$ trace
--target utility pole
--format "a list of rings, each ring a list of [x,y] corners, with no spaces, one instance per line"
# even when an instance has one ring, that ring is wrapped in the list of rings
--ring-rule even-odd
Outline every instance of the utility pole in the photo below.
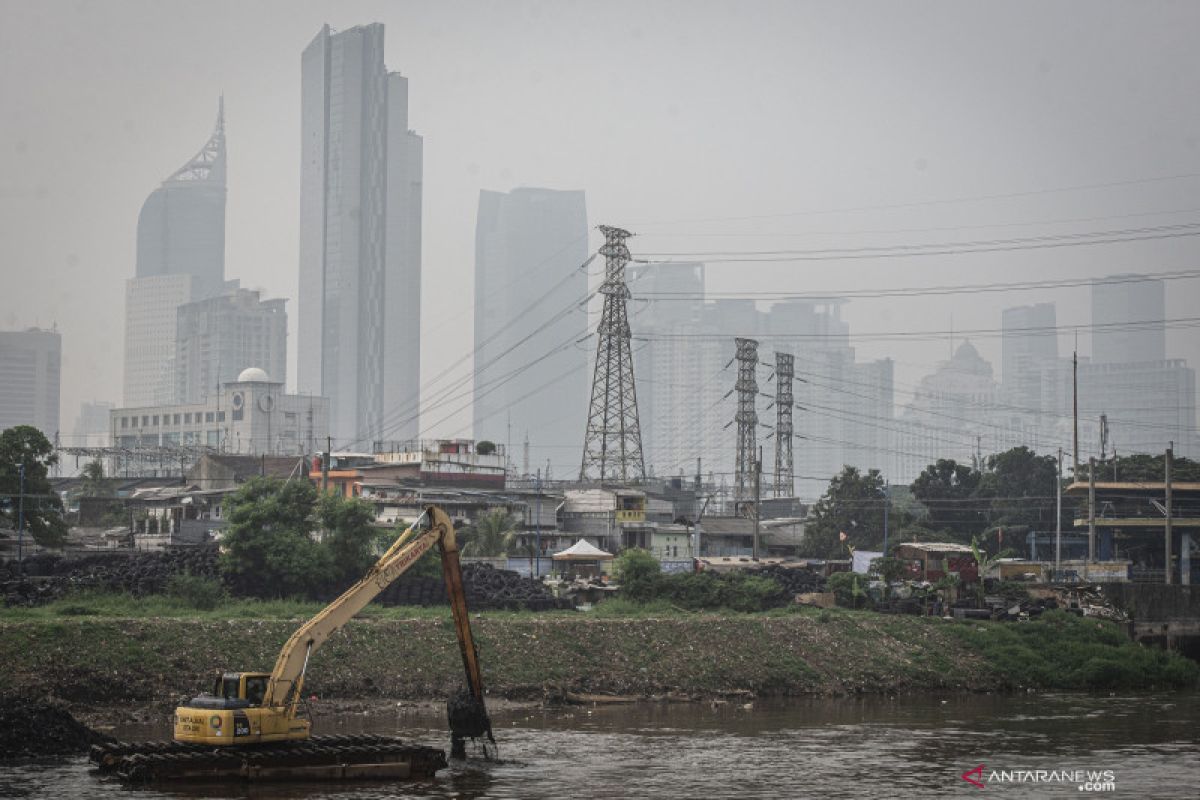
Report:
[[[625,268],[631,257],[625,242],[632,234],[620,228],[602,225],[599,229],[607,238],[599,253],[606,257],[606,277],[599,291],[605,298],[598,330],[598,339],[591,397],[580,474],[580,481],[586,480],[594,468],[600,480],[615,479],[625,482],[644,480],[646,474],[641,440],[626,302],[631,295],[625,281]]]
[[[18,559],[19,571],[23,576],[23,571],[20,566],[23,564],[23,543],[24,521],[23,508],[24,502],[25,466],[22,462],[18,467],[19,477],[18,516]]]
[[[752,558],[756,561],[759,557],[759,543],[761,508],[761,484],[762,462],[761,447],[760,445],[757,459],[754,464],[754,508],[753,531]]]
[[[535,569],[534,578],[540,578],[540,561],[541,557],[540,534],[541,512],[542,473],[540,467],[537,471],[535,485],[536,493],[535,530]]]
[[[1073,480],[1078,482],[1079,465],[1080,461],[1078,415],[1078,359],[1077,350],[1073,353],[1073,460],[1074,467],[1073,470]]]
[[[1056,581],[1061,574],[1061,533],[1062,505],[1062,460],[1063,454],[1061,446],[1058,450],[1057,470],[1058,474],[1056,482],[1056,522],[1055,545],[1055,567]]]
[[[326,492],[328,488],[329,476],[329,464],[331,456],[331,436],[327,436],[327,447],[322,458],[322,493]]]
[[[885,480],[884,493],[883,522],[883,549],[884,557],[887,557],[888,547],[887,547],[889,528],[890,489],[890,483]]]
[[[1172,557],[1173,517],[1172,500],[1173,496],[1172,483],[1173,451],[1173,440],[1166,451],[1164,466],[1165,502],[1165,583],[1172,584]]]

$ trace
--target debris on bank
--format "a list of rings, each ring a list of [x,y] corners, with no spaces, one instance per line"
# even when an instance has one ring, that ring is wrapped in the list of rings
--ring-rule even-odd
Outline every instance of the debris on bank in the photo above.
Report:
[[[92,730],[78,721],[63,705],[52,701],[27,699],[6,695],[0,697],[0,759],[23,758],[56,755],[73,755],[87,752],[92,745],[112,742],[112,738]]]

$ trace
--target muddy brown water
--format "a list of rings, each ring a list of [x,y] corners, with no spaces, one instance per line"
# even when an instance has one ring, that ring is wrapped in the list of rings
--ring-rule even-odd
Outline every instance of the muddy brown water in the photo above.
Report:
[[[213,786],[202,789],[164,788],[128,789],[90,773],[85,758],[0,763],[0,797],[154,800],[161,798],[225,798],[374,800],[378,798],[721,798],[767,798],[1078,797],[1093,793],[1108,797],[1200,798],[1200,691],[1183,693],[1107,696],[1059,694],[758,701],[753,704],[637,705],[503,712],[492,717],[503,761],[454,763],[434,779],[422,782],[329,785]],[[314,721],[321,732],[372,732],[398,734],[428,745],[447,746],[444,722],[435,716],[406,714],[393,716],[324,716]],[[115,730],[122,739],[166,737],[170,732],[165,725]],[[983,769],[969,776],[984,783],[984,790],[964,782],[961,774],[982,765]]]

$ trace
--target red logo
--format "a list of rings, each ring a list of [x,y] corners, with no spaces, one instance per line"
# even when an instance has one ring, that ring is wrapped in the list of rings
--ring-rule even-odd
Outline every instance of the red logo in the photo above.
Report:
[[[963,780],[979,788],[984,788],[984,784],[969,776],[975,775],[979,778],[983,777],[984,764],[980,764],[980,765],[962,774],[961,776]]]

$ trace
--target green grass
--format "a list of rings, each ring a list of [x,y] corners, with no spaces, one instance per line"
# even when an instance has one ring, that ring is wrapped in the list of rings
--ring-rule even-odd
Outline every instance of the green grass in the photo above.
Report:
[[[949,626],[950,632],[981,655],[1011,688],[1117,690],[1196,686],[1200,679],[1200,665],[1177,654],[1133,642],[1113,623],[1079,617],[1055,610],[1030,623],[957,623]]]

